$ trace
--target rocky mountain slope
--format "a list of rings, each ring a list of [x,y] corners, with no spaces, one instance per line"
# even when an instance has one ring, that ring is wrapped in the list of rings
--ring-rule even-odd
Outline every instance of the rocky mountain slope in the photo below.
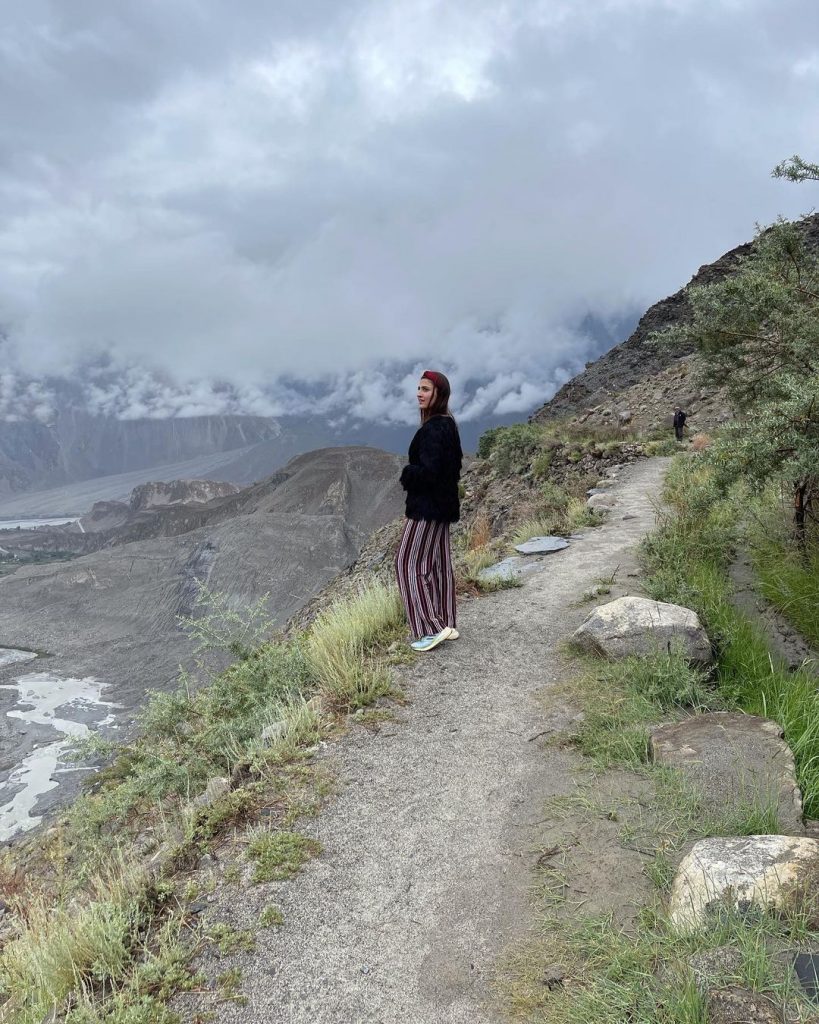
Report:
[[[354,561],[369,535],[399,514],[403,497],[397,482],[401,459],[385,452],[364,448],[331,448],[298,456],[283,472],[255,486],[201,505],[182,505],[132,513],[133,521],[107,532],[105,547],[68,562],[26,566],[0,580],[0,646],[44,650],[53,656],[49,666],[61,673],[96,676],[114,687],[115,700],[131,708],[139,703],[147,688],[165,685],[175,678],[178,664],[190,655],[190,644],[179,625],[179,617],[192,612],[199,582],[225,595],[228,602],[237,609],[267,594],[267,608],[274,623],[282,623],[344,567]]]
[[[545,422],[558,417],[593,426],[621,426],[641,433],[668,427],[676,404],[689,412],[689,427],[707,432],[729,416],[725,395],[698,377],[698,356],[691,350],[670,349],[651,342],[651,335],[683,322],[689,317],[688,289],[693,286],[708,285],[721,280],[735,269],[742,258],[752,251],[753,242],[732,249],[714,262],[701,267],[686,286],[647,309],[629,338],[586,367],[584,371],[565,384],[554,397],[529,418],[534,422]],[[802,223],[809,244],[819,250],[819,213],[805,218]]]

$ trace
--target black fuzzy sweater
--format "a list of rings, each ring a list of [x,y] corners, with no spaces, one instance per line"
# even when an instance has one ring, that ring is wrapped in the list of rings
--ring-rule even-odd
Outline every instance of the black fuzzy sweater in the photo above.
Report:
[[[451,522],[456,522],[460,515],[458,484],[462,462],[462,452],[457,425],[452,417],[439,415],[431,418],[416,432],[409,449],[409,464],[404,467],[400,480],[403,487],[407,492],[406,505],[406,518]]]

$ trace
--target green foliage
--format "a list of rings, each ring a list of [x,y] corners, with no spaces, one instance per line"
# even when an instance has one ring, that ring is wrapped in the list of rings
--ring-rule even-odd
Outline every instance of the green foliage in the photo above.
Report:
[[[768,487],[757,500],[749,504],[744,536],[750,552],[760,592],[796,627],[814,650],[819,650],[819,530],[813,522],[808,527],[803,548],[795,549],[792,543],[792,529],[788,521],[788,510],[776,489]]]
[[[540,495],[544,508],[558,512],[564,511],[569,503],[570,497],[566,489],[558,485],[551,481],[544,481],[540,487]]]
[[[535,519],[525,520],[519,523],[511,540],[512,546],[520,545],[535,537],[552,535],[558,528],[560,520],[559,516],[551,515]]]
[[[252,604],[239,604],[228,594],[211,590],[202,582],[197,580],[193,615],[180,618],[180,622],[195,643],[195,654],[216,650],[228,652],[237,658],[247,658],[269,638],[273,630],[267,609],[269,595],[265,594]]]
[[[284,924],[284,915],[279,907],[271,904],[264,908],[260,914],[259,919],[260,925],[265,928],[280,927]]]
[[[583,719],[572,740],[583,753],[604,767],[614,764],[635,766],[646,762],[648,755],[648,725],[656,723],[666,712],[682,708],[704,709],[721,706],[719,699],[707,685],[704,674],[690,667],[681,651],[597,663],[580,685],[590,698]]]
[[[682,459],[674,465],[668,479],[665,495],[671,509],[661,517],[659,529],[643,544],[642,554],[649,577],[645,588],[654,598],[691,607],[699,614],[719,652],[716,681],[722,699],[746,711],[776,720],[782,727],[797,764],[797,779],[803,794],[807,814],[819,814],[819,695],[814,674],[804,669],[792,672],[772,658],[767,642],[757,627],[731,604],[731,588],[726,572],[741,517],[730,496],[722,493],[708,464],[699,457]],[[739,495],[740,509],[745,504]]]
[[[605,515],[601,511],[589,508],[584,500],[579,498],[571,498],[565,510],[563,524],[564,532],[571,533],[579,529],[601,525],[605,520]]]
[[[507,589],[517,589],[523,587],[523,581],[519,576],[510,572],[487,579],[479,578],[476,582],[478,589],[484,593],[492,593]]]
[[[794,155],[778,164],[772,171],[772,176],[798,183],[805,181],[819,181],[819,165],[804,161],[799,155]]]
[[[794,520],[801,539],[806,519],[817,496],[817,466],[819,462],[819,255],[808,243],[803,228],[782,219],[758,235],[751,253],[742,260],[736,273],[713,284],[692,288],[689,293],[692,315],[690,323],[678,325],[662,336],[673,342],[695,343],[703,358],[703,377],[725,388],[740,415],[713,448],[711,457],[723,483],[743,479],[761,486],[771,479],[790,482],[794,499]],[[795,159],[779,167],[780,176],[802,181],[813,167]]]
[[[496,441],[500,433],[504,428],[502,427],[494,427],[484,432],[479,439],[477,449],[477,454],[480,459],[488,459],[490,456]]]
[[[225,956],[238,951],[251,951],[255,946],[255,939],[252,932],[248,930],[238,930],[228,923],[224,922],[216,922],[208,927],[205,936],[218,950],[221,955]]]
[[[536,424],[520,423],[486,432],[492,435],[491,440],[484,447],[492,461],[495,471],[502,476],[523,472],[529,468],[533,458],[540,448],[544,440],[544,429]],[[483,434],[481,442],[486,438],[488,434]],[[479,454],[481,448],[479,443]]]

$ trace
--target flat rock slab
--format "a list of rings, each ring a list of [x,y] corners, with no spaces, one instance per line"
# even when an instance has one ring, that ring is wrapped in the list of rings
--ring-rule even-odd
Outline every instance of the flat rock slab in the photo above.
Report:
[[[573,636],[573,640],[581,649],[614,659],[637,655],[653,654],[678,645],[692,664],[707,666],[714,659],[711,645],[696,613],[683,607],[638,597],[622,597],[592,610]]]
[[[680,722],[664,725],[653,730],[650,737],[650,752],[655,763],[678,768],[699,789],[709,810],[717,812],[748,806],[776,808],[780,831],[787,834],[805,834],[802,819],[802,795],[796,783],[795,765],[791,750],[784,741],[781,727],[773,721],[756,716],[730,712],[713,712],[693,716]]]
[[[778,1006],[769,998],[757,992],[745,988],[734,986],[709,990],[706,999],[708,1024],[782,1024],[783,1018]]]
[[[541,554],[549,553],[563,550],[569,546],[569,542],[565,538],[554,536],[538,536],[532,538],[525,542],[515,546],[515,550],[524,555]]]
[[[546,566],[547,557],[538,555],[513,555],[507,557],[500,562],[479,571],[478,578],[489,581],[499,579],[507,579],[511,577],[523,577],[540,571]]]
[[[819,870],[819,841],[810,838],[779,835],[761,835],[744,837],[717,837],[697,841],[678,867],[672,887],[669,906],[670,919],[675,927],[684,931],[697,929],[706,925],[712,912],[723,906],[731,906],[742,911],[754,905],[780,910],[800,895],[815,893]]]

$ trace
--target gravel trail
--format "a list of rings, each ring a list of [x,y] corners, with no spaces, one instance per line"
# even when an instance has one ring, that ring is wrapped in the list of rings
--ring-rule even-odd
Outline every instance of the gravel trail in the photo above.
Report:
[[[619,566],[618,581],[635,592],[635,545],[654,525],[654,507],[668,459],[652,459],[627,467],[611,492],[618,500],[604,527],[588,531],[566,550],[549,556],[542,571],[527,577],[523,587],[462,604],[459,639],[419,658],[399,679],[409,699],[396,722],[385,722],[376,734],[356,725],[324,755],[339,779],[339,792],[315,820],[296,826],[321,840],[324,852],[291,882],[218,889],[212,916],[240,927],[253,927],[263,906],[274,901],[284,911],[284,927],[260,930],[255,950],[200,962],[209,976],[239,966],[247,1005],[187,1003],[187,1011],[211,1009],[222,1024],[497,1024],[502,1019],[492,1001],[491,976],[499,956],[513,941],[525,937],[534,922],[530,893],[548,797],[573,791],[584,772],[579,756],[548,741],[568,725],[574,713],[555,692],[555,684],[573,671],[560,647],[590,609],[576,604],[584,591]]]

